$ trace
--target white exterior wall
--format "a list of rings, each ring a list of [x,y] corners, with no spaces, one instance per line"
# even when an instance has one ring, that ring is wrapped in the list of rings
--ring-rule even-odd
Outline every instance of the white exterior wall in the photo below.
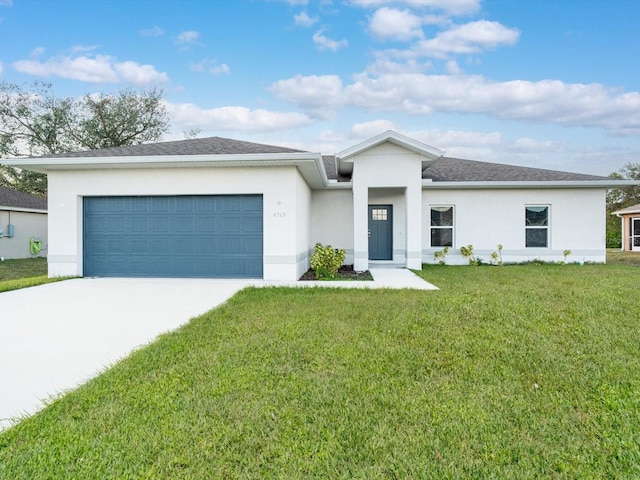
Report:
[[[326,245],[330,245],[334,248],[345,249],[346,253],[345,264],[353,264],[353,242],[354,236],[353,223],[353,194],[351,189],[337,189],[333,190],[313,190],[311,197],[311,227],[310,248],[312,249],[317,242]]]
[[[400,218],[406,227],[403,238],[399,238],[399,243],[394,243],[394,259],[397,251],[403,251],[397,254],[406,258],[406,266],[410,268],[421,268],[422,231],[421,174],[423,157],[409,150],[387,142],[367,150],[353,157],[354,164],[352,177],[354,200],[354,269],[365,271],[368,267],[368,205],[376,202],[372,200],[372,193],[375,200],[385,193],[380,189],[388,188],[393,190],[387,193],[397,197],[397,188],[404,192],[404,219]],[[397,238],[394,230],[394,242]],[[394,207],[394,218],[396,214]]]
[[[474,254],[489,263],[491,253],[497,250],[497,244],[503,245],[502,257],[504,262],[519,262],[538,259],[545,261],[562,261],[564,250],[569,249],[572,253],[566,261],[573,262],[585,261],[606,262],[605,239],[605,189],[532,189],[510,190],[506,189],[433,190],[425,188],[422,193],[424,218],[423,227],[423,263],[434,263],[433,253],[443,248],[430,246],[430,206],[454,205],[454,244],[447,257],[447,264],[466,264],[467,260],[460,255],[459,248],[471,244],[474,248]],[[525,248],[525,207],[529,205],[549,205],[549,248]]]
[[[82,205],[84,196],[153,195],[192,195],[263,194],[264,219],[263,228],[264,278],[270,280],[294,280],[300,277],[299,245],[309,243],[304,237],[306,217],[305,197],[308,197],[296,168],[292,167],[248,168],[184,168],[63,171],[49,171],[49,276],[82,275],[83,271],[82,259],[83,219]],[[297,206],[300,199],[302,206]]]
[[[41,257],[46,256],[47,252],[48,239],[47,232],[47,213],[37,213],[2,210],[0,210],[0,230],[2,230],[4,236],[0,237],[0,257],[7,259],[17,259],[33,257],[30,250],[30,241],[31,237],[39,238],[42,242],[41,252],[36,256]],[[10,222],[14,227],[14,236],[9,239],[7,228]]]
[[[296,261],[296,279],[300,278],[307,270],[310,265],[310,229],[311,201],[311,190],[296,168],[295,172],[296,174],[296,225],[297,229],[296,238],[296,250],[297,254]]]

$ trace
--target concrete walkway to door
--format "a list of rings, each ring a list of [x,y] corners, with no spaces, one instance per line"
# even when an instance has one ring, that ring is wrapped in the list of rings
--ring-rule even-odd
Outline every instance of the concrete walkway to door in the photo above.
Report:
[[[0,293],[0,430],[9,426],[21,417],[33,414],[44,405],[43,401],[76,387],[94,376],[135,349],[152,341],[160,334],[177,328],[191,319],[223,303],[246,286],[266,287],[271,286],[365,288],[407,288],[423,290],[437,289],[408,270],[399,268],[371,268],[374,281],[362,282],[273,282],[258,280],[173,279],[123,278],[74,279],[18,290]]]

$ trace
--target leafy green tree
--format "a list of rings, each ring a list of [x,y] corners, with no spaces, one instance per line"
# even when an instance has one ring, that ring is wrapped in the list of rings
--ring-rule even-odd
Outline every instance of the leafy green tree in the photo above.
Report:
[[[23,157],[49,155],[69,152],[131,145],[160,140],[168,128],[168,118],[163,102],[163,91],[155,89],[138,92],[131,90],[123,90],[113,95],[86,95],[79,99],[57,98],[50,84],[35,81],[28,91],[23,86],[5,82],[0,84],[0,157]],[[0,165],[0,185],[40,196],[46,196],[46,175]]]
[[[608,249],[620,247],[622,236],[620,219],[612,213],[623,208],[640,203],[640,186],[637,185],[611,189],[608,193],[607,198],[606,239]],[[621,169],[609,175],[611,178],[624,179],[640,180],[640,163],[628,163]]]

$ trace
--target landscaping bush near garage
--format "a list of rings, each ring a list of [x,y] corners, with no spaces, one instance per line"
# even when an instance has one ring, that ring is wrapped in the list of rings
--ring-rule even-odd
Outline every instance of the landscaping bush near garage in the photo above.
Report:
[[[506,268],[427,267],[419,274],[439,287],[440,291],[260,288],[245,289],[225,304],[131,355],[85,385],[52,403],[47,409],[0,434],[0,479],[66,478],[489,478],[512,479],[563,478],[640,478],[640,324],[639,268],[607,265],[528,265]]]

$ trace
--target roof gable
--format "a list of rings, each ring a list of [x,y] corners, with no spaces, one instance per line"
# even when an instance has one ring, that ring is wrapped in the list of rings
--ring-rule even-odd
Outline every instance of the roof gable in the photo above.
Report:
[[[417,154],[423,157],[422,163],[424,168],[442,156],[444,152],[436,148],[390,130],[369,139],[359,144],[342,151],[336,155],[337,167],[337,172],[342,175],[350,175],[353,169],[353,158],[384,143],[388,142]]]

